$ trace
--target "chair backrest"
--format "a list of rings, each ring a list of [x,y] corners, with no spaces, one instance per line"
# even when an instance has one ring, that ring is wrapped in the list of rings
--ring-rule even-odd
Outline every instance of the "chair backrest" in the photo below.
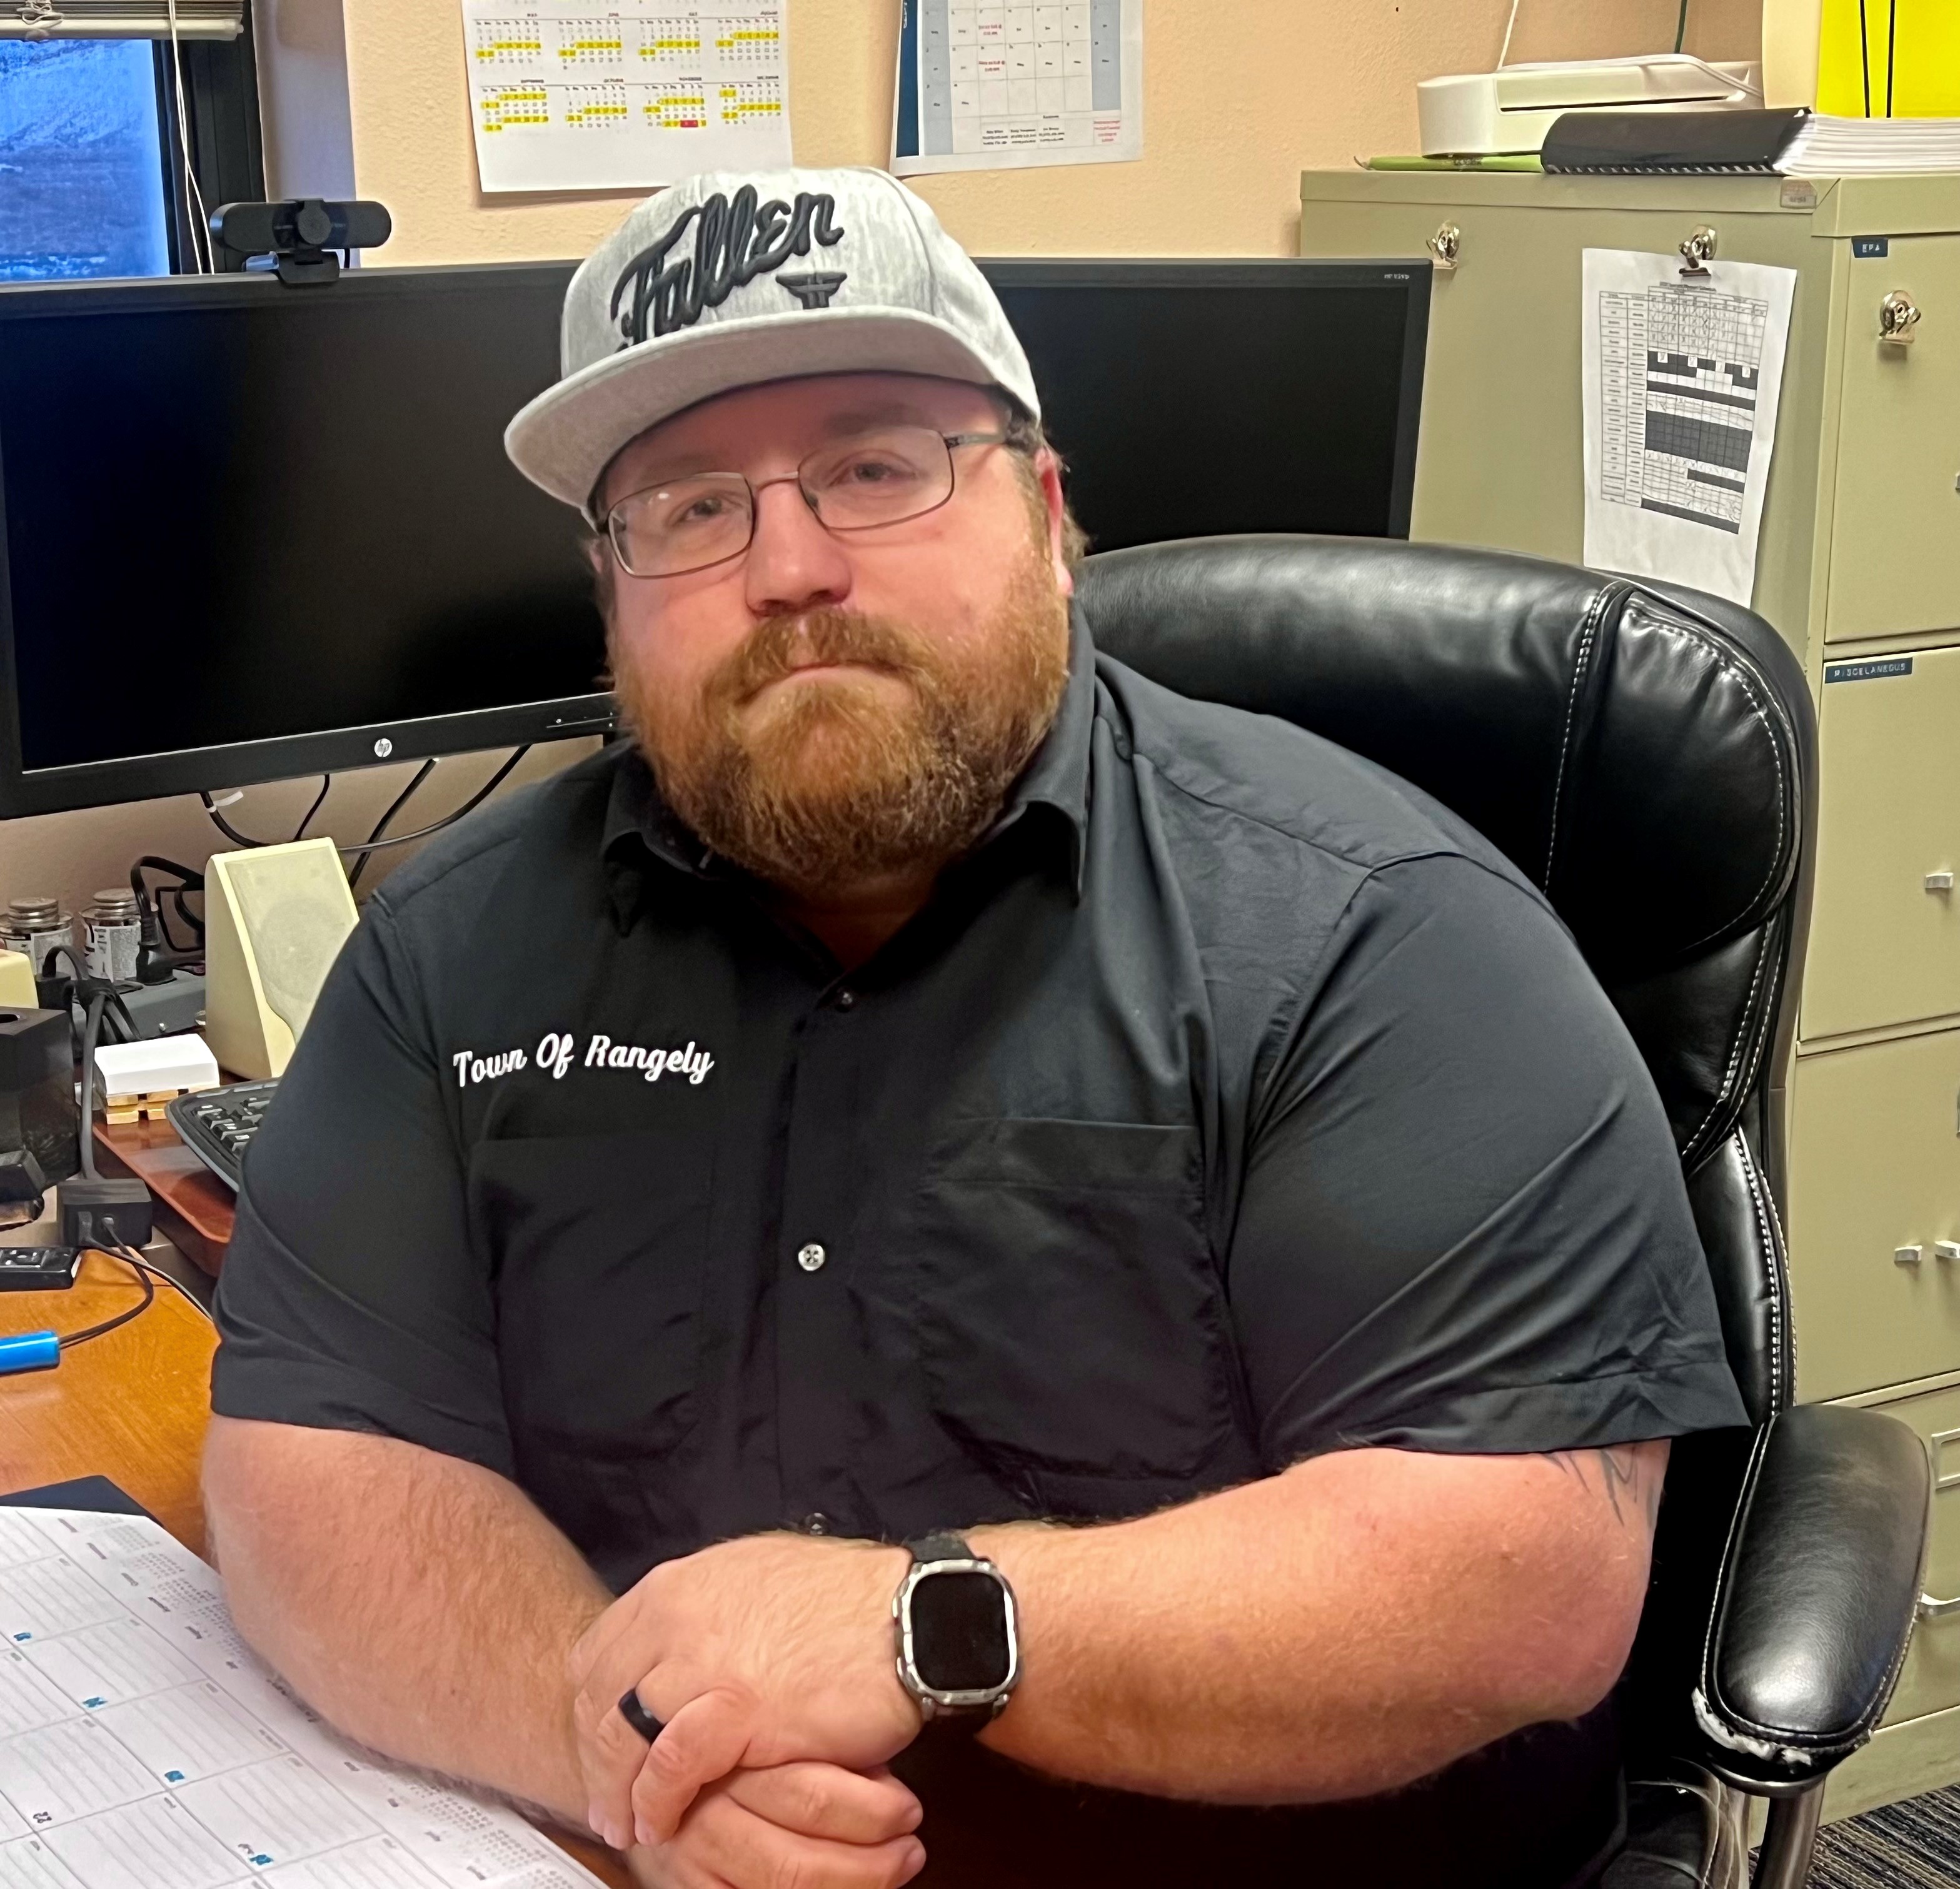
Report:
[[[1752,613],[1700,594],[1500,553],[1384,540],[1274,535],[1185,540],[1108,553],[1087,560],[1078,590],[1097,648],[1178,692],[1286,718],[1376,761],[1445,803],[1484,833],[1544,891],[1569,928],[1645,1057],[1675,1132],[1722,1314],[1729,1359],[1753,1420],[1760,1424],[1791,1399],[1794,1370],[1777,1201],[1782,1182],[1781,1103],[1809,899],[1815,769],[1812,711],[1800,666],[1772,628]]]

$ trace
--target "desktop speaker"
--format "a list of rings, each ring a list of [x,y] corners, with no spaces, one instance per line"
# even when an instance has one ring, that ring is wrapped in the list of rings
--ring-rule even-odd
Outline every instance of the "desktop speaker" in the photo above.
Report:
[[[32,961],[25,954],[10,950],[0,950],[0,1005],[18,1009],[33,1009],[40,1006]]]
[[[206,1039],[222,1071],[250,1080],[281,1075],[308,1020],[328,970],[358,918],[334,842],[323,838],[213,855],[206,876]]]

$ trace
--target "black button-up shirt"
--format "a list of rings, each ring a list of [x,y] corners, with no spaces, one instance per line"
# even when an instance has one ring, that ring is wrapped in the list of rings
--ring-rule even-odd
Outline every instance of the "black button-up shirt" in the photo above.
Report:
[[[663,809],[644,763],[623,745],[466,824],[387,882],[333,970],[252,1155],[221,1292],[214,1406],[223,1414],[389,1434],[513,1476],[618,1589],[654,1563],[721,1538],[784,1525],[891,1539],[1014,1517],[1124,1518],[1357,1444],[1492,1453],[1597,1446],[1742,1422],[1669,1130],[1637,1052],[1557,919],[1508,862],[1437,804],[1369,763],[1287,725],[1174,696],[1092,651],[1080,620],[1058,722],[988,836],[884,950],[848,974]]]

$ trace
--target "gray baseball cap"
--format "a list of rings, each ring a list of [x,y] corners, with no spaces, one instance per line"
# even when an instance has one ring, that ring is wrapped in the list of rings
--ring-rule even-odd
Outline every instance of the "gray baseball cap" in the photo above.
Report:
[[[616,452],[649,427],[706,399],[741,387],[806,375],[868,371],[921,374],[1000,388],[1037,419],[1039,403],[1027,359],[991,286],[922,200],[880,170],[850,168],[702,174],[683,180],[637,206],[578,269],[567,292],[562,324],[562,378],[517,414],[504,434],[508,454],[520,472],[552,495],[583,509]]]

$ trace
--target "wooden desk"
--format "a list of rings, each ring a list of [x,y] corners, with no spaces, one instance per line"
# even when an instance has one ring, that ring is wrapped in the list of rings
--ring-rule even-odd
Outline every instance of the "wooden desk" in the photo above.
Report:
[[[214,1276],[219,1272],[232,1234],[236,1199],[232,1190],[199,1160],[166,1120],[145,1120],[119,1126],[97,1122],[94,1130],[99,1166],[107,1176],[131,1176],[145,1181],[154,1196],[157,1228],[192,1262]]]
[[[194,1552],[204,1555],[206,1539],[198,1486],[198,1461],[209,1419],[208,1378],[215,1337],[208,1320],[177,1292],[160,1285],[154,1305],[129,1325],[68,1351],[55,1370],[0,1378],[0,1492],[96,1474],[111,1478]],[[0,1336],[41,1330],[72,1330],[101,1321],[141,1299],[127,1269],[100,1253],[87,1254],[77,1286],[65,1292],[0,1292]],[[630,1889],[628,1876],[608,1852],[552,1834],[565,1849],[616,1889]]]

